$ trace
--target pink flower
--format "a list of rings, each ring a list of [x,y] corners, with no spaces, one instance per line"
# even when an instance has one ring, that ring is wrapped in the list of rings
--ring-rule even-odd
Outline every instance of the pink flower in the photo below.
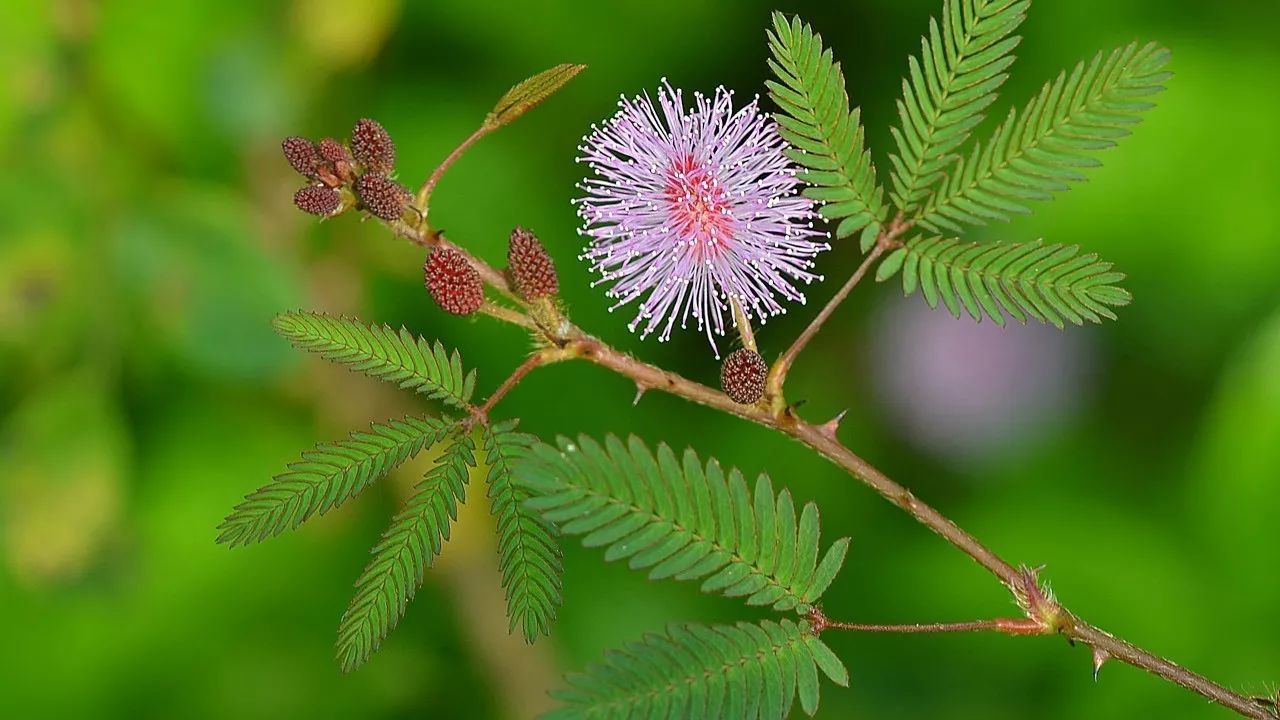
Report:
[[[619,113],[585,137],[579,162],[587,162],[595,174],[579,186],[587,195],[576,202],[590,244],[582,256],[601,277],[596,283],[613,283],[606,295],[617,300],[612,309],[640,300],[638,312],[628,329],[640,329],[642,338],[660,330],[659,341],[667,341],[676,322],[685,329],[691,317],[719,355],[715,339],[733,325],[730,299],[736,299],[746,314],[763,324],[768,317],[786,312],[781,301],[806,301],[795,285],[823,279],[811,272],[813,257],[830,246],[813,238],[826,236],[813,229],[814,203],[798,194],[803,184],[785,153],[789,146],[779,135],[776,124],[752,102],[734,112],[731,91],[718,87],[713,99],[695,92],[693,109],[684,110],[682,91],[672,89],[663,79],[656,109],[648,95],[621,101]]]

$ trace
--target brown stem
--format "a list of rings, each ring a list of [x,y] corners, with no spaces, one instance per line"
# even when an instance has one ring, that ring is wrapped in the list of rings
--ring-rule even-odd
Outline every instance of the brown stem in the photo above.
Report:
[[[501,399],[535,368],[545,363],[554,361],[551,356],[540,351],[530,356],[519,366],[512,373],[477,410],[478,414],[485,417]]]
[[[435,187],[448,169],[461,155],[477,141],[499,127],[487,120],[480,126],[460,144],[437,166],[418,192],[416,198],[416,207],[425,214],[427,212],[430,196]]]
[[[1275,706],[1268,706],[1223,687],[1200,675],[1116,637],[1101,629],[1077,619],[1070,630],[1065,633],[1070,638],[1081,642],[1108,656],[1144,670],[1198,694],[1243,716],[1257,720],[1274,720],[1280,716]]]
[[[1280,720],[1280,711],[1241,695],[1079,619],[1038,587],[1034,571],[1017,569],[941,513],[915,497],[912,492],[887,476],[839,442],[832,426],[807,424],[790,407],[779,410],[734,403],[724,393],[630,356],[590,336],[568,322],[565,333],[545,338],[556,347],[527,359],[482,406],[485,414],[517,383],[540,364],[577,357],[598,364],[632,380],[640,390],[657,389],[779,431],[803,443],[900,508],[982,566],[1011,590],[1029,616],[1024,620],[1003,619],[965,623],[921,625],[864,625],[845,623],[828,625],[850,630],[894,632],[948,632],[988,630],[1020,635],[1056,633],[1093,647],[1095,667],[1111,657],[1186,688],[1245,717],[1261,720]],[[894,225],[820,316],[824,321],[864,274],[881,252],[894,246],[897,237],[907,226],[895,220]],[[467,255],[489,284],[510,294],[505,278],[482,261]],[[779,362],[782,380],[786,369],[805,343],[798,341]],[[417,231],[410,239],[425,245],[447,243],[437,232],[428,237]],[[801,337],[812,337],[822,323],[816,319]],[[517,312],[500,318],[527,327]]]
[[[758,406],[739,405],[719,391],[634,358],[588,336],[581,335],[566,346],[566,351],[629,378],[640,388],[660,390],[780,431],[802,442],[871,488],[977,562],[1019,596],[1027,593],[1028,573],[1017,569],[937,510],[917,499],[911,491],[889,478],[817,426],[806,423],[789,410],[777,415]],[[1049,609],[1035,608],[1037,615],[1016,626],[1022,629],[1037,628],[1037,633],[1056,632],[1101,650],[1116,659],[1145,670],[1199,694],[1246,717],[1264,720],[1276,720],[1280,715],[1264,706],[1164,659],[1121,640],[1075,617],[1052,600],[1040,600],[1051,603]]]
[[[766,395],[772,399],[776,410],[783,404],[783,388],[787,374],[798,355],[821,328],[826,321],[863,278],[869,269],[885,250],[885,246],[878,242],[850,278],[828,302],[783,354],[779,357],[770,370],[766,384]]]

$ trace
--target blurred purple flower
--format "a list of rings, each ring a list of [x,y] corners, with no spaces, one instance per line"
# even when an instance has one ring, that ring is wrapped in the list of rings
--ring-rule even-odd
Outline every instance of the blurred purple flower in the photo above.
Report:
[[[1093,385],[1093,354],[1088,329],[1064,333],[1046,325],[1009,323],[1005,328],[988,322],[976,323],[967,317],[954,318],[942,309],[931,309],[917,298],[898,298],[882,307],[869,347],[875,388],[891,419],[910,440],[936,454],[962,462],[994,458],[1064,423],[1074,413]]]
[[[677,319],[683,329],[692,316],[719,356],[714,335],[725,335],[730,298],[737,299],[746,314],[763,324],[767,317],[786,312],[778,300],[806,301],[794,284],[823,279],[810,272],[813,257],[830,246],[812,239],[825,235],[812,229],[814,203],[798,194],[803,184],[784,152],[788,147],[771,119],[759,110],[756,99],[735,112],[732,108],[732,92],[718,87],[713,98],[695,92],[693,109],[684,110],[682,91],[672,89],[664,78],[656,108],[648,95],[620,100],[618,114],[584,138],[580,162],[587,162],[595,174],[579,186],[587,195],[576,202],[585,228],[579,232],[593,239],[582,256],[601,277],[596,283],[613,282],[607,295],[618,300],[611,310],[643,297],[630,329],[645,337],[660,329],[659,341],[667,340]]]

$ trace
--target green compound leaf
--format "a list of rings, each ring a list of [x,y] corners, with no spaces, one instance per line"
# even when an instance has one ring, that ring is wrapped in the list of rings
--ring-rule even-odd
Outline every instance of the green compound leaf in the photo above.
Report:
[[[931,19],[929,36],[923,39],[920,58],[910,57],[908,78],[903,80],[903,97],[898,103],[900,125],[891,129],[899,154],[891,156],[894,202],[901,211],[910,214],[942,178],[944,170],[955,161],[954,151],[964,143],[973,129],[985,118],[983,112],[996,98],[996,92],[1009,75],[1005,72],[1015,60],[1011,53],[1021,39],[1013,34],[1024,19],[1030,0],[945,0],[941,24]]]
[[[884,221],[887,211],[869,152],[866,147],[859,109],[850,109],[840,64],[834,61],[831,50],[822,47],[822,37],[795,17],[789,23],[782,14],[775,12],[768,40],[772,56],[769,65],[777,80],[766,81],[770,96],[783,112],[776,115],[782,136],[794,147],[787,154],[807,171],[800,177],[812,186],[803,191],[806,196],[821,203],[820,212],[824,218],[839,223],[835,235],[840,238],[851,236],[870,224]]]
[[[560,89],[584,69],[587,65],[571,64],[560,64],[525,80],[512,87],[499,100],[489,115],[488,122],[495,126],[505,125],[517,119]]]
[[[535,437],[515,431],[516,421],[505,421],[484,429],[484,446],[487,457],[489,494],[493,513],[497,519],[499,565],[507,595],[510,630],[520,627],[527,642],[533,643],[539,635],[548,634],[561,602],[562,568],[561,551],[555,539],[553,529],[536,513],[524,506],[530,493],[515,481],[519,465],[539,442]]]
[[[424,477],[371,552],[373,557],[356,582],[356,593],[340,622],[338,633],[337,656],[344,673],[361,666],[378,648],[403,615],[407,605],[423,582],[424,573],[449,537],[451,522],[457,518],[457,507],[465,501],[465,487],[469,478],[469,469],[476,466],[474,442],[466,435],[456,435],[437,463]]]
[[[545,720],[652,718],[721,718],[728,720],[782,719],[789,714],[798,695],[803,712],[813,716],[819,705],[818,671],[845,687],[849,677],[842,663],[819,638],[809,632],[807,624],[784,620],[719,626],[671,625],[665,634],[650,634],[642,640],[605,653],[604,660],[566,678],[567,687],[551,693],[563,705],[543,716]]]
[[[818,509],[811,503],[805,505],[797,519],[793,501],[787,489],[775,495],[768,476],[760,475],[753,494],[737,469],[725,473],[715,459],[703,464],[691,449],[679,460],[667,445],[660,445],[655,456],[634,436],[627,444],[610,434],[603,445],[584,435],[576,443],[560,437],[558,450],[546,444],[535,447],[520,471],[521,480],[534,496],[526,503],[567,535],[582,535],[584,546],[605,548],[605,560],[628,558],[631,569],[649,568],[650,579],[702,580],[702,592],[746,598],[747,604],[802,611],[822,596],[839,569],[848,547],[847,537],[834,542],[819,565]]]
[[[1003,326],[1006,315],[1024,323],[1029,318],[1063,328],[1066,321],[1080,326],[1086,321],[1096,323],[1116,317],[1110,308],[1125,306],[1132,300],[1129,293],[1117,285],[1125,276],[1091,252],[1080,256],[1078,247],[1043,243],[967,243],[956,239],[914,238],[886,258],[877,273],[877,280],[884,281],[901,271],[906,296],[919,290],[932,308],[941,301],[956,318],[964,311],[978,321],[984,315]]]
[[[959,231],[962,223],[981,225],[993,220],[1008,221],[1012,215],[1029,214],[1028,201],[1043,201],[1085,179],[1082,170],[1100,164],[1093,155],[1116,144],[1140,119],[1140,114],[1155,105],[1146,100],[1164,89],[1160,84],[1172,75],[1163,70],[1169,59],[1169,51],[1154,43],[1141,46],[1134,43],[1080,64],[1048,83],[1020,114],[1014,108],[985,145],[979,143],[964,161],[959,162],[920,210],[918,223],[939,232]]]
[[[441,441],[452,426],[452,421],[429,418],[407,417],[384,424],[373,424],[368,432],[354,431],[348,439],[318,445],[303,453],[300,460],[290,464],[286,472],[275,477],[272,482],[250,493],[219,526],[217,541],[233,547],[262,541],[298,527],[310,517],[323,514],[360,494],[363,490],[424,449]]]
[[[432,345],[402,327],[398,332],[385,325],[365,325],[356,320],[309,312],[292,312],[278,315],[273,322],[274,329],[298,347],[315,353],[326,359],[348,366],[352,370],[417,391],[462,410],[468,409],[475,382],[475,372],[463,373],[459,353],[448,354],[439,342]]]

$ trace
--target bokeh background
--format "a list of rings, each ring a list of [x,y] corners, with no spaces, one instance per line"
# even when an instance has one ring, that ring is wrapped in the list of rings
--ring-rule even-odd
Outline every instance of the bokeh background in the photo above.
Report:
[[[432,216],[456,240],[496,263],[515,223],[536,229],[559,260],[565,300],[578,323],[641,355],[713,384],[718,367],[693,333],[662,346],[630,337],[576,258],[574,148],[589,125],[611,113],[618,95],[654,88],[662,76],[692,91],[723,83],[747,95],[762,89],[769,3],[756,0],[612,2],[5,0],[0,38],[0,717],[259,718],[304,717],[532,717],[561,673],[670,621],[724,621],[761,616],[682,584],[653,584],[582,549],[568,549],[564,608],[552,638],[531,648],[507,634],[484,502],[476,491],[455,536],[399,628],[366,668],[342,677],[333,659],[334,632],[368,548],[422,466],[409,466],[347,507],[276,541],[233,552],[213,544],[215,526],[236,501],[313,443],[415,409],[415,398],[300,355],[268,330],[273,313],[302,306],[403,325],[461,348],[487,393],[519,360],[527,342],[504,326],[443,316],[420,287],[421,251],[349,217],[319,224],[290,206],[298,181],[278,154],[282,135],[342,136],[358,116],[380,118],[399,143],[401,178],[416,185],[514,81],[564,60],[591,67],[545,106],[483,141],[451,171],[436,195]],[[1024,221],[990,228],[977,237],[1079,243],[1117,262],[1136,298],[1117,323],[1064,332],[957,321],[887,287],[862,287],[798,365],[793,393],[817,419],[850,407],[844,440],[1016,562],[1039,565],[1068,604],[1089,619],[1249,693],[1274,690],[1280,671],[1274,612],[1280,602],[1280,192],[1279,5],[1268,0],[1044,0],[1032,8],[1014,75],[995,110],[1025,101],[1048,76],[1101,48],[1152,37],[1172,47],[1174,77],[1158,108],[1089,181]],[[1007,595],[974,564],[805,449],[740,422],[652,393],[634,407],[628,383],[588,365],[561,365],[537,374],[503,405],[535,433],[637,433],[772,476],[821,508],[826,537],[853,536],[850,559],[826,600],[830,614],[865,621],[953,620],[1012,613]],[[1227,713],[1128,667],[1109,666],[1092,682],[1087,651],[1049,638],[831,636],[852,674],[851,689],[823,688],[823,718],[1224,718]],[[937,0],[783,3],[815,24],[837,50],[883,168],[899,79]],[[796,311],[760,332],[765,351],[778,352],[808,315]],[[859,258],[851,244],[821,258],[828,278],[847,276]]]

